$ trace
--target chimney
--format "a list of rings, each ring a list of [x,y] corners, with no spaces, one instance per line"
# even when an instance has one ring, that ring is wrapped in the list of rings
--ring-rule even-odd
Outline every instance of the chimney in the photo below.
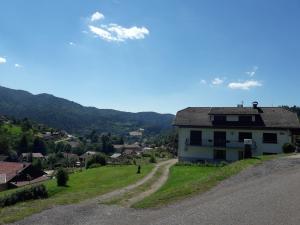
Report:
[[[255,101],[251,104],[253,104],[253,109],[257,109],[258,107],[258,103],[259,102]]]

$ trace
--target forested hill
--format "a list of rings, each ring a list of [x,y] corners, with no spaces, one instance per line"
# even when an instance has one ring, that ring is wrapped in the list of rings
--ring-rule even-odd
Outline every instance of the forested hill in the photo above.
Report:
[[[6,115],[13,116],[20,119],[25,117],[52,127],[65,130],[71,133],[77,133],[77,134],[89,132],[94,129],[100,132],[109,132],[117,134],[125,134],[135,129],[142,128],[149,134],[157,134],[171,129],[172,120],[174,119],[174,115],[170,114],[161,114],[153,112],[149,112],[131,113],[108,109],[98,109],[94,107],[85,107],[74,102],[47,94],[42,94],[34,95],[28,92],[20,90],[15,90],[3,87],[0,86],[0,115]]]

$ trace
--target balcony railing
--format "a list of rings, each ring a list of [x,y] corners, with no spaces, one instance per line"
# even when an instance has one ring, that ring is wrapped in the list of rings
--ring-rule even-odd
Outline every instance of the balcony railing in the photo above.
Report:
[[[204,147],[212,147],[229,148],[235,148],[244,149],[245,145],[244,142],[228,140],[220,139],[215,140],[211,139],[202,139],[202,143],[196,144],[191,144],[189,139],[186,140],[186,144],[187,146]],[[256,145],[255,141],[252,141],[251,149],[256,149]]]

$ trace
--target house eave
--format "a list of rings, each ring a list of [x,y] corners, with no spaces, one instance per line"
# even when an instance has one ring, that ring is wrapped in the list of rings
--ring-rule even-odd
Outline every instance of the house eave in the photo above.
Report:
[[[195,125],[183,125],[173,124],[173,126],[180,128],[203,128],[220,129],[233,129],[254,130],[297,130],[300,134],[300,128],[284,127],[267,127],[243,126],[213,126]]]

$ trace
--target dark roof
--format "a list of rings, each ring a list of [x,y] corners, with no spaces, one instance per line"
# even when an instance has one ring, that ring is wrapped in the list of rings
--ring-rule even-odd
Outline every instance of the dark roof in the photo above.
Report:
[[[190,107],[185,109],[178,112],[174,121],[173,125],[178,126],[183,126],[206,127],[236,127],[265,128],[298,129],[300,128],[300,124],[296,113],[294,113],[286,109],[279,107],[259,107],[258,109],[254,109],[249,107],[240,108],[234,107],[222,107],[224,108],[216,107]],[[223,124],[215,124],[210,119],[211,112],[216,113],[215,115],[225,114],[228,115],[256,115],[256,122],[251,124],[242,124],[235,122],[230,122]],[[224,109],[224,111],[229,113],[220,113],[223,111],[220,109]],[[240,112],[239,114],[236,112]]]
[[[255,115],[259,114],[258,110],[251,107],[212,107],[209,112],[209,115]]]

